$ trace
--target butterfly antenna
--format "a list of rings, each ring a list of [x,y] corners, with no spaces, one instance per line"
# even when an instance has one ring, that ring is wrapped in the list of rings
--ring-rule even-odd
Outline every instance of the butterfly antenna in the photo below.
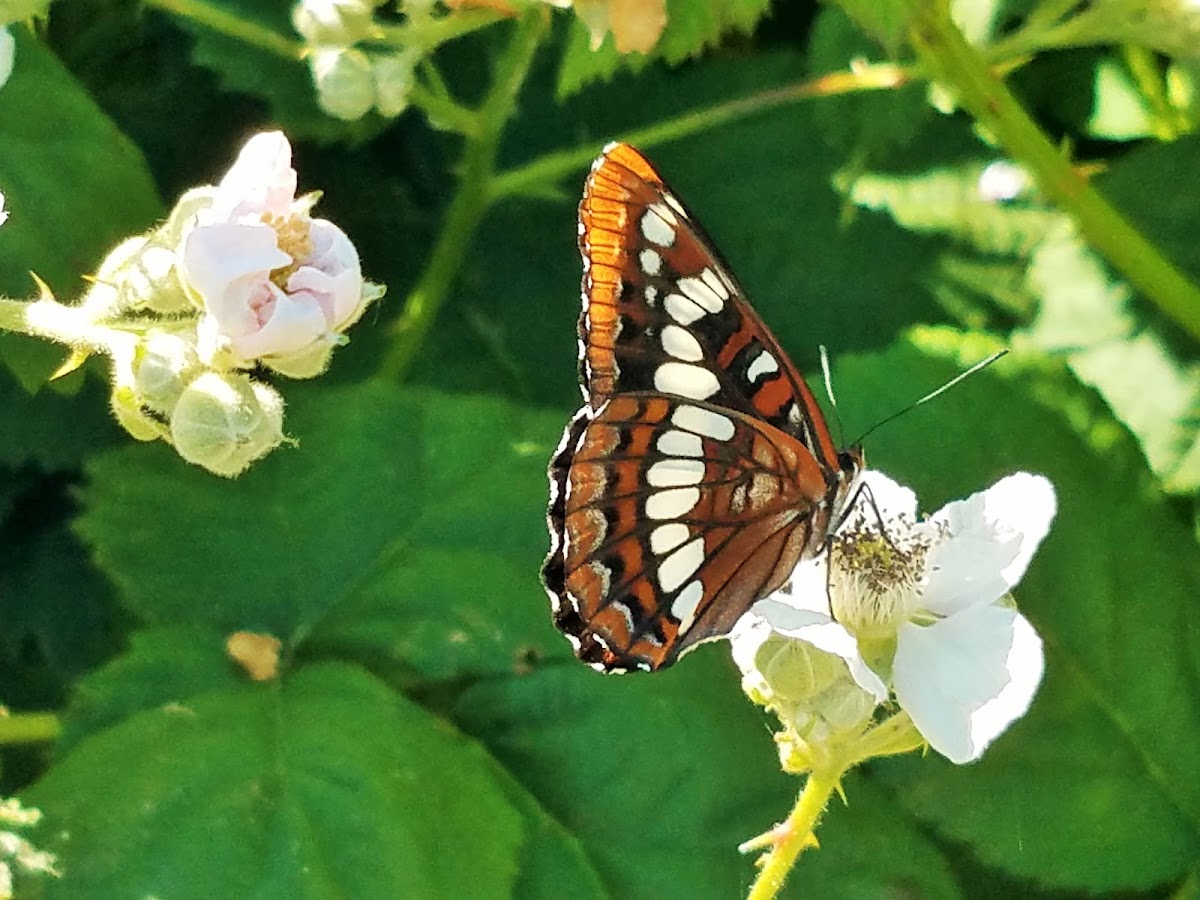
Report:
[[[997,361],[1008,353],[1008,348],[996,352],[962,372],[952,379],[931,392],[873,425],[853,443],[856,445],[861,444],[863,440],[880,427],[904,415],[947,391],[962,381]]]
[[[819,354],[826,393],[832,409],[837,427],[839,443],[844,435],[844,429],[833,388],[830,364],[827,349],[824,345],[819,345]]]

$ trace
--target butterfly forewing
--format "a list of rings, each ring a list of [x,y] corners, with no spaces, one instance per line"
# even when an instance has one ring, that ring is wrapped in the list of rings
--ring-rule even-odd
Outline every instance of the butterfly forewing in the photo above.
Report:
[[[636,391],[660,391],[746,412],[798,436],[831,467],[837,464],[836,450],[811,392],[772,334],[749,305],[740,286],[695,219],[641,154],[628,145],[616,144],[597,160],[588,178],[580,211],[580,249],[584,264],[580,326],[581,384],[586,402],[595,410],[614,394]]]
[[[550,552],[542,572],[558,626],[572,641],[580,658],[605,671],[664,668],[697,643],[724,635],[755,601],[781,586],[799,560],[818,552],[862,462],[857,450],[838,455],[811,391],[755,312],[710,241],[653,168],[633,147],[611,145],[592,167],[580,208],[580,247],[584,264],[583,307],[580,319],[580,375],[584,404],[567,428],[550,468]]]

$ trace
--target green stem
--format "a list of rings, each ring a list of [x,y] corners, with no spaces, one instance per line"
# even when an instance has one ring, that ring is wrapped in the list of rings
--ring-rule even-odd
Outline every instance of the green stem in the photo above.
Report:
[[[773,89],[689,112],[654,125],[627,132],[619,137],[624,141],[644,148],[695,134],[769,110],[809,98],[897,88],[912,80],[913,72],[905,67],[883,63],[856,67],[851,71],[834,72],[795,84]],[[547,194],[546,186],[554,184],[564,176],[586,167],[597,154],[596,144],[590,143],[575,148],[548,154],[496,176],[490,186],[492,200],[534,193]]]
[[[1031,171],[1045,195],[1074,217],[1083,237],[1138,289],[1193,336],[1200,340],[1200,290],[1117,212],[1070,164],[1037,126],[1008,89],[952,22],[945,0],[910,0],[914,13],[909,38],[930,75],[954,89],[962,105],[996,138],[1007,153]]]
[[[79,349],[109,354],[116,348],[127,349],[136,338],[128,333],[97,324],[88,312],[79,307],[65,306],[45,295],[40,299],[30,302],[0,298],[0,330],[12,332],[45,339]]]
[[[545,10],[532,7],[518,22],[510,44],[498,67],[492,87],[479,112],[478,132],[466,139],[458,186],[432,254],[420,279],[407,298],[405,308],[395,324],[392,345],[381,366],[382,374],[398,381],[404,377],[443,304],[477,228],[494,197],[489,185],[495,176],[495,163],[503,130],[512,114],[517,97],[549,20]]]
[[[61,732],[61,724],[57,715],[50,713],[20,713],[0,717],[0,746],[42,743],[55,740]]]
[[[809,775],[804,788],[787,820],[775,830],[772,849],[761,860],[759,872],[748,894],[748,900],[769,900],[777,896],[801,852],[808,846],[815,846],[814,832],[819,819],[837,788],[844,770],[827,772],[814,772]]]
[[[270,29],[199,0],[147,0],[147,5],[171,14],[197,22],[209,29],[283,58],[291,60],[303,59],[304,46],[301,42],[287,38]]]
[[[426,50],[432,50],[445,43],[481,29],[501,20],[501,16],[492,9],[460,9],[452,14],[390,26],[380,26],[379,34],[399,46],[416,46]]]

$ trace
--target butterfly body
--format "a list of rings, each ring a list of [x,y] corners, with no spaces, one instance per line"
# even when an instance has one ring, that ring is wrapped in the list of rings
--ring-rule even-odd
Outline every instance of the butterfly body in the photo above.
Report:
[[[580,208],[579,242],[584,268],[579,336],[583,405],[569,424],[549,468],[551,550],[542,571],[558,627],[571,640],[580,658],[602,671],[663,669],[700,642],[724,636],[754,602],[782,586],[798,562],[820,553],[863,465],[858,447],[838,454],[810,389],[756,313],[702,230],[644,157],[628,145],[614,144],[593,164]]]

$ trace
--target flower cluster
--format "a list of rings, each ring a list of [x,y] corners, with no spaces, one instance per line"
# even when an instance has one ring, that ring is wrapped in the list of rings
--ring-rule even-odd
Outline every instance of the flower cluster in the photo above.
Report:
[[[276,132],[251,137],[221,183],[188,191],[161,227],[123,242],[105,258],[80,308],[63,307],[49,301],[31,305],[30,314],[40,333],[110,355],[114,362],[112,408],[122,426],[139,440],[166,440],[186,459],[224,476],[236,475],[283,441],[283,399],[275,388],[251,377],[250,370],[267,370],[292,378],[310,378],[326,370],[334,348],[345,341],[344,332],[383,291],[363,278],[356,248],[335,224],[311,216],[317,195],[296,196],[297,179],[287,138]],[[78,338],[64,338],[68,321],[81,316],[84,323],[70,326]],[[77,348],[75,360],[87,355]]]
[[[879,473],[867,472],[860,501],[832,540],[829,554],[798,567],[786,588],[754,605],[731,636],[734,657],[743,673],[743,686],[753,700],[774,710],[785,729],[778,738],[786,767],[794,771],[844,769],[869,756],[898,752],[926,743],[956,764],[977,760],[989,743],[1028,709],[1043,673],[1042,643],[1028,621],[1014,607],[1008,592],[1022,577],[1055,514],[1055,493],[1047,479],[1020,472],[965,500],[951,503],[927,519],[918,521],[916,495]],[[899,709],[881,725],[880,712],[888,708]]]
[[[384,0],[301,0],[292,9],[292,24],[305,40],[307,59],[316,89],[318,106],[329,115],[345,121],[354,121],[374,110],[388,119],[397,116],[407,108],[414,81],[415,68],[424,54],[418,45],[410,45],[397,48],[384,42],[385,28],[375,21],[375,10]],[[430,0],[406,0],[403,9],[410,25],[431,19],[434,3]]]

